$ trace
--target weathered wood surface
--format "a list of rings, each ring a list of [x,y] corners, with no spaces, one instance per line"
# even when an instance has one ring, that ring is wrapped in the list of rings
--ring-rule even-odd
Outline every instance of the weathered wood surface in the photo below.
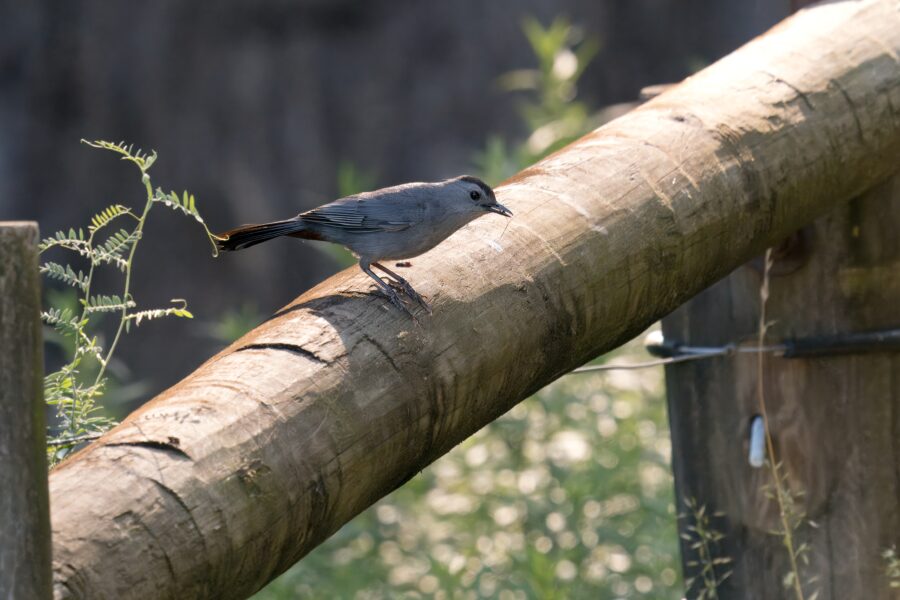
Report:
[[[893,1],[842,2],[805,11],[691,79],[516,176],[498,189],[498,198],[517,214],[510,223],[486,216],[415,262],[407,277],[433,301],[434,316],[421,315],[418,326],[372,293],[366,276],[352,268],[319,285],[128,418],[122,425],[57,468],[50,477],[56,598],[242,598],[264,585],[355,515],[526,396],[563,373],[622,342],[790,232],[886,178],[897,166],[900,140],[900,12]]]
[[[900,354],[886,343],[879,353],[796,361],[767,357],[764,363],[763,387],[777,460],[782,461],[790,490],[800,503],[794,512],[804,521],[796,532],[795,546],[806,545],[800,565],[801,592],[822,600],[850,598],[888,599],[900,596],[886,577],[885,549],[900,546],[900,458],[894,450],[900,437]],[[719,598],[758,599],[796,598],[796,587],[785,585],[785,577],[792,569],[782,538],[767,533],[784,529],[772,493],[774,481],[770,471],[750,468],[747,462],[750,422],[760,411],[758,397],[758,356],[743,355],[710,363],[685,363],[667,368],[667,384],[679,513],[689,515],[688,498],[722,515],[713,522],[725,536],[715,555],[734,561],[718,568],[717,576],[733,571],[718,591]],[[777,246],[766,319],[774,322],[767,340],[803,337],[810,339],[900,327],[900,175],[797,232]],[[662,321],[666,336],[690,345],[717,345],[755,337],[759,319],[762,258],[757,258],[687,303]],[[686,579],[697,575],[698,554],[684,538],[680,539]],[[792,0],[793,11],[812,4],[807,0]],[[680,520],[680,534],[685,535],[692,519]]]
[[[38,270],[38,226],[32,222],[0,222],[0,598],[40,600],[51,597],[50,535],[43,399],[43,353],[40,314],[40,278]]]
[[[900,399],[900,355],[893,349],[881,352],[807,359],[765,358],[762,382],[776,455],[799,502],[800,513],[817,525],[802,524],[796,531],[797,544],[809,544],[809,566],[801,562],[800,571],[807,595],[819,590],[819,600],[898,598],[898,590],[889,588],[882,552],[900,544]],[[791,568],[781,538],[767,533],[782,529],[775,502],[770,497],[773,481],[769,468],[753,469],[747,463],[749,422],[760,411],[757,398],[757,356],[747,355],[669,366],[667,377],[677,495],[683,513],[687,497],[724,514],[714,522],[725,537],[718,554],[732,558],[734,573],[719,590],[719,598],[772,600],[797,597],[781,583]],[[895,328],[900,326],[900,176],[805,227],[774,265],[766,314],[772,322],[767,341]],[[718,345],[755,337],[759,312],[760,262],[745,265],[662,321],[666,337],[693,345]],[[697,556],[682,542],[684,559],[693,561]]]

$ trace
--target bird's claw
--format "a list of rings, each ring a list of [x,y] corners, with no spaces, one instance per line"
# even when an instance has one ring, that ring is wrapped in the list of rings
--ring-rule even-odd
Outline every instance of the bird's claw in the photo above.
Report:
[[[395,290],[390,287],[384,290],[386,296],[393,305],[410,316],[418,326],[418,321],[415,316],[402,300]]]
[[[408,282],[397,282],[392,280],[388,280],[388,284],[397,291],[401,291],[409,298],[415,302],[421,307],[428,312],[429,315],[432,315],[432,309],[428,302],[424,298],[423,296],[416,292]]]

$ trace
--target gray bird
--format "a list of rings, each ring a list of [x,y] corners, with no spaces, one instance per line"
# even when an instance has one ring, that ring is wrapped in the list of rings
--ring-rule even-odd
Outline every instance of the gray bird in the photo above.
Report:
[[[216,243],[221,251],[240,250],[280,236],[326,241],[343,245],[359,258],[359,267],[373,279],[394,305],[411,315],[394,288],[401,290],[411,299],[430,312],[430,307],[405,279],[383,265],[381,261],[401,261],[415,257],[431,249],[467,223],[489,212],[511,217],[511,211],[497,202],[493,190],[480,179],[470,176],[461,177],[433,183],[409,183],[346,197],[302,213],[290,219],[255,225],[245,225],[220,234]],[[387,282],[372,271],[372,266],[387,274]]]

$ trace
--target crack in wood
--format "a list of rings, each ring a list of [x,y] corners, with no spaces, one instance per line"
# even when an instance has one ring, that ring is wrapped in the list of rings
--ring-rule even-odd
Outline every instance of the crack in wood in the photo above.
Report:
[[[836,78],[831,80],[831,81],[841,94],[850,108],[850,111],[854,119],[859,139],[863,146],[868,146],[863,125],[857,110],[857,106],[847,91]]]
[[[401,372],[400,368],[386,348],[382,346],[380,342],[376,341],[371,335],[363,334],[362,340],[366,341],[376,348],[389,362],[395,372],[399,373]]]
[[[816,110],[810,100],[807,93],[788,81],[774,74],[764,70],[760,71],[771,78],[774,82],[782,84],[793,90],[797,94],[797,98],[811,111]]]
[[[250,350],[280,350],[297,354],[321,364],[327,364],[327,362],[321,358],[315,353],[299,345],[287,343],[274,342],[272,343],[253,343],[239,348],[234,352],[240,352]]]
[[[103,444],[107,447],[142,447],[160,451],[174,455],[180,459],[193,460],[189,455],[176,444],[171,442],[165,442],[154,440],[140,440],[138,441],[128,441],[114,442]]]
[[[152,480],[162,496],[172,499],[184,512],[187,516],[191,524],[196,532],[203,550],[203,556],[208,557],[209,555],[208,548],[203,530],[197,522],[191,510],[177,492],[160,481],[154,479]],[[207,560],[207,567],[212,569],[212,564]]]

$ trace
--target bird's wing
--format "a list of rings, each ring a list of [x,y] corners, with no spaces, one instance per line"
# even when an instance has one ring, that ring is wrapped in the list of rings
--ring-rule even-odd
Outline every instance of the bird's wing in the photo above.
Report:
[[[347,197],[303,213],[298,217],[305,223],[316,226],[330,227],[354,233],[369,233],[406,230],[419,220],[419,211],[407,202],[398,202],[383,198]],[[405,210],[398,210],[397,204],[402,204]]]

